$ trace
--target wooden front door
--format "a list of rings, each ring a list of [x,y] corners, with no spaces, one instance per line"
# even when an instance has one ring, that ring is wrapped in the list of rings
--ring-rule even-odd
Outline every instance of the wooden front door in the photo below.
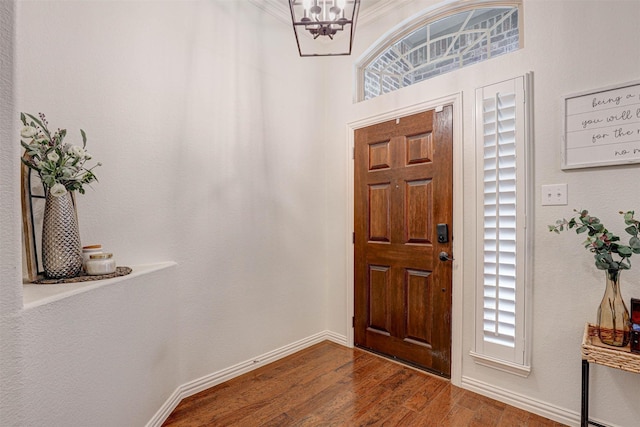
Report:
[[[441,251],[451,256],[452,240],[452,106],[446,106],[438,112],[433,110],[355,130],[355,280],[354,299],[355,303],[354,336],[355,345],[405,361],[447,377],[450,377],[451,334],[452,261],[440,258]],[[448,235],[438,239],[438,226],[448,228]]]

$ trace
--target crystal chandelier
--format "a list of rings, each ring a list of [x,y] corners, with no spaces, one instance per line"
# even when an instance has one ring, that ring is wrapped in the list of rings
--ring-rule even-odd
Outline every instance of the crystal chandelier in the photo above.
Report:
[[[350,55],[351,51],[356,21],[361,0],[289,0],[293,27],[300,56],[327,56]]]

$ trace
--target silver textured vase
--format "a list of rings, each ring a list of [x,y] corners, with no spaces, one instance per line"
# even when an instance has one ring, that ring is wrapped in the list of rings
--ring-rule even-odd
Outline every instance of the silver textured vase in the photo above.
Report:
[[[49,278],[68,278],[78,276],[82,266],[82,252],[76,212],[70,191],[58,197],[52,195],[48,190],[46,200],[43,222],[42,243],[42,258],[45,275]]]

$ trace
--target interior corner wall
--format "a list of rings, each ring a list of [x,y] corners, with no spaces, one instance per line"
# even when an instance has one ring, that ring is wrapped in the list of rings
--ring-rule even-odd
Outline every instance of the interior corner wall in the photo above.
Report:
[[[451,72],[365,102],[352,103],[355,64],[382,36],[405,20],[430,8],[441,7],[444,3],[416,0],[403,3],[374,21],[359,22],[351,61],[336,59],[332,64],[332,82],[327,120],[328,144],[327,172],[328,222],[329,265],[333,266],[328,285],[330,308],[334,315],[329,317],[330,329],[343,334],[350,326],[346,321],[351,307],[344,307],[344,296],[353,285],[344,279],[346,251],[343,237],[351,232],[344,217],[348,201],[347,164],[351,161],[346,145],[348,141],[344,133],[346,124],[462,92],[463,190],[464,236],[454,235],[463,240],[464,252],[456,254],[463,269],[463,317],[454,321],[463,323],[462,378],[465,386],[570,424],[578,424],[581,390],[581,343],[585,322],[594,322],[604,288],[604,274],[594,267],[592,255],[583,249],[581,237],[569,234],[558,236],[548,232],[547,226],[559,218],[571,216],[573,209],[588,209],[601,218],[609,228],[624,236],[625,225],[617,211],[640,209],[640,194],[635,188],[639,165],[616,166],[563,171],[560,167],[563,132],[563,96],[637,80],[640,67],[637,40],[637,19],[640,14],[640,3],[631,1],[523,0],[524,44],[521,50]],[[475,159],[474,95],[477,88],[533,72],[533,161],[534,189],[531,200],[534,205],[532,265],[530,335],[532,373],[526,379],[476,364],[468,353],[474,346],[474,325],[476,270],[476,207],[474,203],[477,178]],[[638,376],[596,365],[591,370],[591,416],[610,425],[624,426],[635,425],[640,417],[637,401]],[[541,206],[540,185],[568,183],[569,206]],[[640,296],[640,274],[635,263],[631,270],[623,272],[622,292],[625,300]]]
[[[26,310],[17,309],[21,330],[15,335],[16,351],[21,353],[20,377],[8,383],[20,397],[12,407],[16,411],[2,425],[144,425],[180,386],[326,330],[325,152],[318,87],[321,73],[311,62],[299,60],[290,28],[246,1],[59,1],[19,1],[16,6],[15,111],[46,114],[51,128],[68,128],[67,142],[78,144],[82,127],[88,135],[87,149],[102,165],[95,170],[99,180],[77,199],[82,244],[102,243],[122,266],[173,260],[178,266]],[[3,247],[2,262],[19,264],[19,253],[6,254]],[[13,110],[3,128],[19,129]],[[19,192],[17,184],[7,190],[14,199]],[[8,285],[14,290],[21,289],[17,279]],[[3,146],[18,146],[17,141],[3,141]]]
[[[14,263],[20,256],[20,202],[18,188],[20,184],[19,168],[20,146],[14,142],[17,137],[14,112],[14,100],[15,96],[14,79],[14,34],[15,2],[9,1],[0,3],[0,100],[0,143],[2,147],[0,151],[0,197],[3,202],[0,206],[0,249],[1,253],[0,260],[0,313],[13,313],[17,312],[21,304],[22,293],[20,288],[12,283],[21,278],[20,264]]]
[[[22,295],[20,283],[21,279],[20,246],[21,239],[20,224],[20,202],[18,189],[20,185],[19,168],[20,149],[16,142],[17,138],[14,110],[15,95],[14,76],[15,40],[14,36],[15,20],[15,0],[0,2],[0,148],[0,222],[0,385],[0,421],[4,424],[6,420],[12,420],[12,425],[23,425],[22,404],[22,364],[20,336],[22,329],[22,323],[19,315]]]

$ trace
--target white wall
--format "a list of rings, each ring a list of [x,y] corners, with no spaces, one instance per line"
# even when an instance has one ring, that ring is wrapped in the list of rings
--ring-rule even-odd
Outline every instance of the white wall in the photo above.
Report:
[[[640,61],[635,40],[640,4],[633,1],[525,1],[525,49],[364,103],[352,104],[353,62],[390,27],[436,3],[431,0],[406,1],[377,21],[358,26],[353,57],[299,60],[290,28],[243,1],[107,1],[18,2],[15,53],[12,38],[13,2],[0,2],[0,77],[3,98],[16,103],[0,103],[1,145],[0,268],[1,404],[3,425],[136,425],[145,424],[178,386],[327,329],[347,336],[347,292],[346,237],[350,232],[345,214],[349,186],[346,123],[458,92],[463,92],[464,216],[464,298],[463,377],[554,408],[562,414],[578,413],[580,394],[580,341],[584,321],[594,321],[604,281],[574,236],[552,236],[545,227],[574,208],[588,207],[609,221],[617,221],[617,210],[640,207],[640,197],[632,185],[639,169],[634,166],[562,172],[559,167],[562,95],[636,79]],[[475,365],[467,355],[473,343],[474,247],[474,148],[472,118],[474,88],[529,72],[535,73],[535,239],[533,297],[532,375],[526,380]],[[66,127],[75,139],[81,126],[89,134],[89,150],[105,165],[97,170],[100,182],[78,199],[83,243],[100,242],[114,252],[122,265],[175,259],[178,267],[22,312],[20,290],[17,111],[46,112],[52,125]],[[615,425],[631,425],[638,416],[635,376],[600,367],[592,369],[592,415]],[[540,208],[540,184],[568,182],[570,206]],[[623,276],[624,297],[640,296],[640,281],[634,269]]]
[[[178,386],[325,330],[325,183],[321,120],[322,103],[314,97],[320,72],[310,62],[300,61],[289,28],[245,1],[23,1],[16,7],[15,109],[2,106],[2,123],[12,137],[1,141],[10,167],[17,170],[19,147],[14,131],[19,128],[18,111],[46,113],[52,128],[67,127],[70,142],[79,142],[79,127],[87,131],[89,152],[104,165],[96,170],[99,182],[77,199],[82,244],[100,243],[114,253],[120,266],[175,260],[177,267],[21,312],[19,274],[14,273],[6,288],[17,295],[10,304],[15,316],[3,315],[2,331],[13,335],[12,351],[1,350],[9,362],[20,364],[19,376],[9,384],[17,396],[2,425],[141,425],[147,423]],[[3,198],[3,218],[12,221],[3,231],[19,245],[19,204],[6,205]],[[19,251],[2,248],[2,265],[20,265]],[[15,202],[19,189],[15,177],[12,186],[1,183]],[[5,38],[12,36],[11,28],[3,26],[3,55]]]
[[[21,375],[22,367],[20,355],[20,337],[22,326],[19,311],[22,296],[20,284],[22,273],[20,267],[20,235],[19,162],[20,150],[14,142],[17,134],[15,124],[14,106],[15,94],[13,81],[14,77],[14,44],[15,2],[3,0],[0,4],[0,147],[0,201],[0,277],[0,407],[0,420],[11,419],[17,425],[22,423]]]
[[[593,266],[592,256],[581,247],[582,238],[575,235],[558,236],[548,232],[547,225],[577,209],[585,208],[602,217],[610,228],[624,236],[624,225],[618,210],[640,209],[640,193],[635,189],[639,171],[638,166],[623,166],[565,172],[559,168],[562,128],[562,97],[572,93],[635,80],[640,70],[640,52],[637,42],[637,20],[640,15],[640,3],[633,1],[556,1],[524,0],[524,48],[517,52],[459,70],[366,102],[351,104],[353,63],[386,32],[407,18],[438,3],[426,0],[404,3],[377,21],[359,25],[352,60],[336,61],[332,66],[333,75],[345,76],[334,83],[335,92],[328,113],[328,142],[331,146],[328,160],[328,202],[329,262],[335,269],[329,277],[329,301],[333,315],[329,319],[329,329],[346,335],[348,324],[344,320],[351,309],[343,304],[350,283],[345,283],[345,268],[339,264],[347,256],[343,236],[352,230],[345,229],[344,213],[347,209],[348,196],[345,184],[349,160],[346,147],[345,124],[459,92],[463,93],[464,253],[455,254],[463,265],[463,318],[454,320],[463,322],[462,383],[504,392],[504,396],[539,407],[549,416],[557,413],[563,421],[576,421],[580,406],[580,345],[585,321],[595,322],[596,310],[604,291],[604,274]],[[534,139],[535,209],[532,297],[532,374],[525,379],[474,364],[468,353],[473,345],[474,322],[475,248],[475,151],[473,119],[474,91],[478,87],[521,75],[534,72]],[[635,425],[640,414],[637,404],[638,376],[596,366],[592,370],[591,415],[614,425]],[[544,207],[540,206],[540,185],[568,182],[570,206]],[[640,297],[640,278],[637,267],[623,274],[622,292],[625,299]]]

